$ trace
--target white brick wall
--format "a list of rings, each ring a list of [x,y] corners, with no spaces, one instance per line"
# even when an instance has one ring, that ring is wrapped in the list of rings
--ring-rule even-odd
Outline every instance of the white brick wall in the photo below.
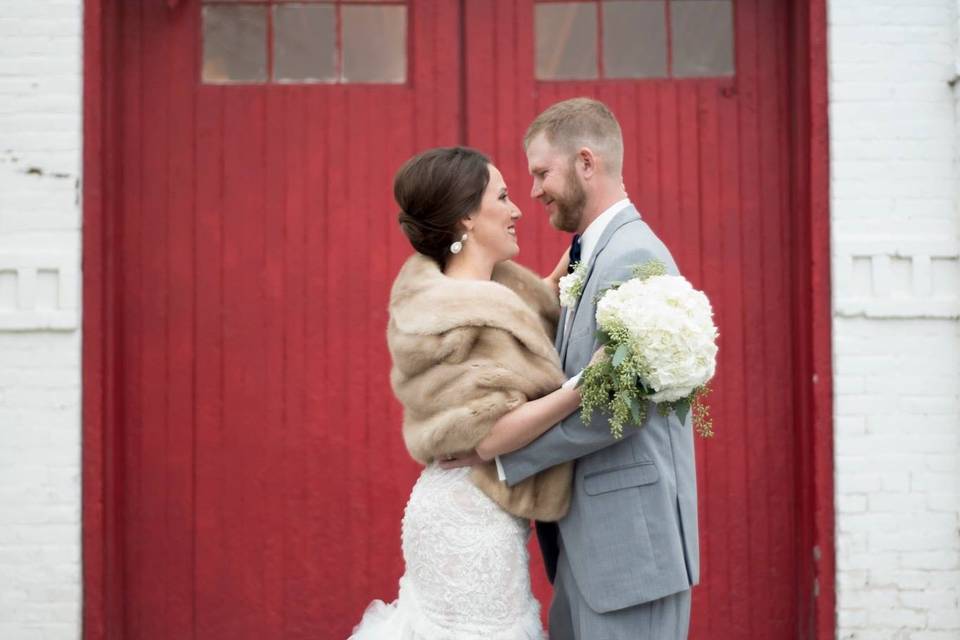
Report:
[[[80,235],[79,182],[81,114],[81,0],[0,0],[0,637],[4,640],[72,640],[80,637],[80,337],[78,321]]]
[[[960,302],[960,174],[957,163],[960,146],[956,91],[950,85],[960,59],[960,0],[829,0],[831,171],[834,310],[835,417],[838,637],[844,639],[955,640],[960,637]]]

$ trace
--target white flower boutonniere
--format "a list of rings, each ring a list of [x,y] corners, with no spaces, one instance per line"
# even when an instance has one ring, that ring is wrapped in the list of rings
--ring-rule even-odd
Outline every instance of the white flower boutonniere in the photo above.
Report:
[[[575,265],[573,272],[560,278],[559,283],[559,297],[561,306],[571,309],[575,306],[582,293],[585,282],[587,267],[586,262],[580,262]]]

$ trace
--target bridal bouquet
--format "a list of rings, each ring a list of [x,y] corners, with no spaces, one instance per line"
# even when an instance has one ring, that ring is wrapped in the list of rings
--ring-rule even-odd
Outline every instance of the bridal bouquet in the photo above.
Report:
[[[683,277],[667,275],[664,265],[657,260],[634,267],[634,278],[604,291],[597,304],[596,311],[599,338],[607,356],[595,361],[585,369],[578,384],[581,390],[583,422],[589,423],[593,410],[600,409],[610,413],[610,429],[615,438],[622,438],[624,425],[629,421],[640,427],[646,415],[648,401],[655,403],[663,416],[674,410],[682,423],[692,409],[695,429],[702,437],[711,437],[713,433],[708,408],[702,399],[709,391],[708,383],[715,373],[718,333],[712,319],[712,308],[704,293],[697,290]]]

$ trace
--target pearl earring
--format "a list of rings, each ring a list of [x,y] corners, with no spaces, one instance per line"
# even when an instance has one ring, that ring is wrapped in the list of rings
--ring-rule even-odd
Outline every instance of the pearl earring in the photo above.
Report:
[[[451,245],[450,250],[452,254],[457,254],[461,251],[463,247],[463,243],[467,240],[468,235],[465,233],[460,240],[455,242]]]

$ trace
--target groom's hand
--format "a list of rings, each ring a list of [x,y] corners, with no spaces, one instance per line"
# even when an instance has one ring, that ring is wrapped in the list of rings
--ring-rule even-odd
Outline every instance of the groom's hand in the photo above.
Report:
[[[439,460],[439,466],[444,469],[450,469],[481,464],[485,461],[474,451],[471,451],[446,457]]]

